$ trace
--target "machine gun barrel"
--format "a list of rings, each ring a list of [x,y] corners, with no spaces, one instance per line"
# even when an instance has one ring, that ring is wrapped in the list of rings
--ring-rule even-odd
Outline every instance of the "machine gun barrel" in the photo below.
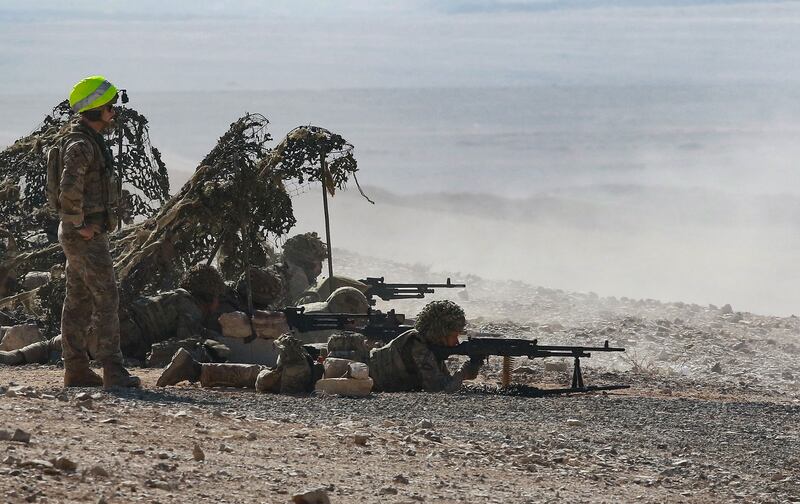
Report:
[[[375,304],[373,297],[378,297],[385,301],[401,299],[421,299],[427,294],[435,293],[435,289],[444,288],[464,288],[467,284],[453,283],[449,277],[445,283],[386,283],[384,277],[368,277],[359,281],[369,286],[365,293],[371,305]]]

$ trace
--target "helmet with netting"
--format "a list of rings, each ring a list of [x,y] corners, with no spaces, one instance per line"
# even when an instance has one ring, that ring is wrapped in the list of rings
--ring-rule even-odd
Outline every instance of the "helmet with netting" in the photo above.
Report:
[[[362,292],[353,287],[341,287],[337,289],[328,297],[327,302],[328,311],[332,313],[367,313],[370,306],[366,298]]]
[[[447,335],[454,331],[462,331],[466,325],[466,321],[465,314],[462,308],[454,302],[446,300],[434,301],[429,303],[421,310],[416,319],[415,328],[423,340],[429,343],[436,344],[446,344],[446,339]]]
[[[204,302],[212,302],[214,298],[219,296],[225,291],[226,287],[224,282],[219,272],[212,266],[202,263],[191,266],[180,281],[180,287],[187,290],[195,297]]]
[[[253,303],[256,308],[262,308],[271,307],[280,301],[283,290],[283,286],[281,278],[273,272],[264,268],[250,267],[251,294]],[[242,298],[246,298],[246,283],[245,272],[240,277],[236,287],[237,291]]]
[[[287,240],[283,246],[283,254],[284,258],[298,265],[307,265],[322,261],[327,258],[327,248],[325,244],[315,232],[310,232],[293,236]]]

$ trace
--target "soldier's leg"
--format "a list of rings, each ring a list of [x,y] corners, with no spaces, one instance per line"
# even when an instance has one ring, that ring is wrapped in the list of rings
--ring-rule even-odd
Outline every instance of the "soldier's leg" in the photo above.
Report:
[[[13,365],[31,364],[32,363],[45,364],[60,361],[61,353],[61,337],[58,336],[49,340],[33,343],[15,351],[5,352],[0,352],[0,364]]]
[[[62,234],[61,240],[67,260],[65,271],[66,285],[66,294],[62,312],[62,319],[61,324],[63,357],[66,370],[88,367],[88,345],[87,338],[92,316],[92,296],[84,281],[84,272],[87,262],[85,256],[86,245],[77,241],[83,239]]]
[[[265,367],[260,365],[238,364],[202,364],[193,359],[190,352],[182,348],[176,352],[167,368],[163,371],[157,382],[157,386],[163,386],[174,385],[183,381],[195,382],[199,380],[202,387],[218,387],[223,386],[243,388],[255,388],[256,380],[259,374]]]
[[[123,356],[120,347],[120,325],[118,312],[119,306],[119,297],[113,263],[109,250],[109,245],[107,233],[96,236],[87,242],[86,255],[86,266],[83,270],[83,280],[90,294],[93,308],[93,326],[97,339],[96,359],[104,363],[114,362],[119,364],[123,364]]]
[[[16,350],[12,351],[0,351],[0,364],[12,366],[25,364],[26,362],[24,355],[21,350]]]
[[[200,379],[201,386],[206,387],[226,387],[249,388],[255,388],[256,381],[259,373],[266,368],[260,365],[246,364],[212,363],[214,364],[202,364]]]
[[[103,363],[103,387],[107,389],[118,387],[138,387],[141,383],[138,378],[130,375],[123,365],[123,357],[120,347],[120,326],[118,313],[119,297],[107,234],[103,233],[88,241],[86,253],[87,261],[86,267],[83,271],[83,279],[91,295],[93,310],[93,330],[96,337],[96,349],[95,358]]]
[[[32,363],[45,364],[50,363],[54,348],[56,345],[60,345],[60,341],[57,337],[52,339],[38,342],[23,347],[20,351],[23,355],[26,363]]]

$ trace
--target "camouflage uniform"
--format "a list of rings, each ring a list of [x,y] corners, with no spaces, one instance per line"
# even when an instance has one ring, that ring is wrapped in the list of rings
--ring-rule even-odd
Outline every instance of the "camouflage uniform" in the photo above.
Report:
[[[206,339],[216,339],[219,335],[203,327],[204,315],[193,295],[183,289],[177,289],[154,296],[137,298],[121,313],[120,336],[121,351],[125,356],[141,360],[145,359],[153,344],[173,339],[185,341],[191,339],[202,341]],[[60,361],[62,338],[58,336],[49,340],[37,342],[12,352],[0,352],[0,363],[10,365],[19,365],[31,363],[54,363]]]
[[[40,364],[55,363],[60,361],[62,349],[61,335],[50,339],[30,344],[18,350],[6,351],[0,351],[0,364],[9,365],[21,365],[35,363]]]
[[[74,123],[64,147],[59,200],[59,239],[67,259],[66,270],[66,296],[62,313],[62,344],[65,367],[73,363],[81,365],[88,360],[89,328],[92,327],[96,340],[93,345],[95,358],[104,362],[121,364],[123,360],[119,342],[120,333],[118,312],[119,298],[107,232],[117,224],[113,215],[114,196],[113,163],[110,151],[102,136],[81,123]],[[86,241],[75,228],[83,223],[88,226],[97,226],[101,231],[91,239]]]
[[[171,339],[185,340],[190,339],[214,339],[218,336],[203,326],[204,314],[194,296],[185,289],[177,289],[159,294],[155,296],[136,298],[127,309],[128,318],[122,321],[121,340],[121,348],[124,355],[143,360],[153,344]]]
[[[480,364],[470,361],[465,362],[455,374],[451,375],[444,361],[438,359],[428,346],[446,344],[446,335],[453,330],[462,331],[466,323],[463,311],[458,305],[449,301],[433,301],[424,307],[418,316],[415,328],[405,332],[384,346],[371,351],[369,362],[370,375],[374,382],[374,391],[404,391],[423,390],[433,392],[452,392],[459,389],[464,379],[474,379],[479,370]]]
[[[288,393],[303,393],[312,390],[317,377],[322,373],[316,369],[309,356],[298,339],[286,333],[275,341],[279,354],[277,365],[275,368],[254,364],[238,364],[234,363],[214,364],[201,364],[192,359],[189,353],[182,349],[175,354],[172,361],[159,378],[157,386],[174,385],[185,380],[192,382],[199,381],[202,387],[224,387],[253,388],[261,392]]]

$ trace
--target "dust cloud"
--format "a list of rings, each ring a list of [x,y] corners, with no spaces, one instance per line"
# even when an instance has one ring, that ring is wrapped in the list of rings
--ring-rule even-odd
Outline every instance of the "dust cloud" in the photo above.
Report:
[[[399,196],[385,191],[367,190],[377,203],[373,206],[352,190],[338,194],[330,202],[333,247],[418,266],[435,271],[459,272],[491,279],[513,279],[540,286],[612,296],[722,305],[730,302],[737,310],[779,315],[795,314],[800,300],[796,263],[800,242],[796,221],[783,222],[763,220],[763,199],[726,196],[703,190],[682,193],[670,207],[651,208],[658,190],[628,190],[613,188],[624,193],[619,204],[611,207],[604,200],[610,189],[596,189],[579,197],[574,193],[527,198],[518,200],[477,194]],[[299,231],[316,230],[323,234],[324,224],[320,189],[312,187],[295,201]],[[706,212],[723,213],[726,209],[748,217],[713,222],[701,217]],[[798,206],[795,198],[787,197],[785,202],[773,202],[773,212],[780,213],[784,204],[786,217]]]

